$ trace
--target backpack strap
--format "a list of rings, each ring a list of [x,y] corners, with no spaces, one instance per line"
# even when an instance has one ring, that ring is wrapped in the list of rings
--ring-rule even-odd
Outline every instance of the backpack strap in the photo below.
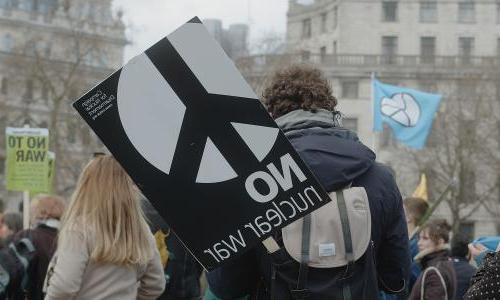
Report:
[[[299,272],[296,289],[291,289],[291,293],[293,298],[299,300],[309,297],[310,291],[306,287],[308,271],[309,255],[310,242],[311,224],[311,215],[307,213],[307,215],[303,217],[302,236],[301,255],[302,253],[301,264],[300,262]]]
[[[436,272],[437,275],[440,281],[443,286],[445,297],[446,300],[448,299],[448,294],[446,284],[444,279],[441,273],[437,267],[431,266],[432,267],[428,267],[424,272],[422,276],[421,284],[420,297],[421,300],[424,300],[425,297],[424,296],[425,289],[424,288],[425,284],[425,280],[427,275],[431,270]]]
[[[35,248],[30,238],[22,238],[21,240],[15,243],[10,243],[9,247],[15,255],[23,267],[23,276],[21,286],[25,291],[28,287],[29,275],[27,271],[30,263],[30,259],[29,255],[35,252]]]
[[[337,200],[337,204],[339,211],[340,219],[341,223],[345,249],[346,259],[348,262],[350,264],[354,262],[354,257],[352,241],[349,221],[346,204],[344,196],[343,191],[336,191]]]
[[[9,284],[10,280],[10,276],[8,271],[0,264],[0,299],[2,299],[6,296],[7,292],[7,288]]]
[[[339,210],[339,214],[341,223],[344,242],[346,259],[348,262],[347,269],[354,261],[354,257],[352,241],[349,221],[346,204],[343,192],[342,190],[336,192],[337,200],[337,205]],[[342,288],[343,296],[344,300],[351,300],[352,296],[350,286],[348,283],[344,283]]]
[[[35,251],[35,249],[30,239],[26,238],[24,238],[17,242],[15,246],[14,242],[9,245],[9,247],[13,252],[22,265],[25,271],[28,268],[29,264],[28,258],[27,258],[23,255],[22,254],[27,254],[31,253]],[[21,245],[24,247],[22,253],[19,252],[16,245]]]

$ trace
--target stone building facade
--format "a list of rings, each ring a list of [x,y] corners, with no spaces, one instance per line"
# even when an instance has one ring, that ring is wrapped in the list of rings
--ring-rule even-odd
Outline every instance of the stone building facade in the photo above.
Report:
[[[5,126],[20,127],[25,126],[50,128],[51,150],[56,152],[56,192],[67,196],[72,190],[82,166],[94,152],[103,148],[71,106],[72,102],[122,64],[124,47],[127,43],[125,35],[125,28],[120,16],[113,15],[111,8],[111,0],[88,0],[84,1],[54,0],[0,0],[0,182],[0,198],[14,209],[21,193],[13,192],[6,192],[3,176],[5,172]]]
[[[202,21],[204,25],[205,25],[209,32],[222,47],[228,56],[233,59],[237,59],[244,56],[248,56],[248,38],[249,30],[248,25],[239,23],[237,24],[232,24],[226,29],[223,28],[223,22],[219,19],[206,19]]]
[[[428,149],[420,153],[406,149],[392,139],[390,130],[375,134],[372,130],[371,74],[384,82],[443,94],[443,101],[435,123],[443,122],[458,102],[468,106],[463,123],[481,123],[473,130],[484,131],[484,122],[477,122],[480,116],[470,115],[479,99],[487,99],[490,112],[499,112],[500,90],[500,1],[460,0],[455,1],[373,0],[316,0],[309,4],[290,0],[287,16],[287,31],[286,36],[287,54],[254,56],[239,60],[238,65],[248,80],[257,90],[261,89],[267,77],[277,68],[290,63],[309,63],[322,69],[330,80],[335,94],[339,99],[339,110],[344,113],[344,126],[356,131],[362,141],[376,151],[378,160],[388,164],[395,170],[403,195],[410,195],[417,184],[420,173],[433,166],[432,150],[438,139],[446,140],[446,136],[431,135]],[[481,161],[488,166],[470,168],[469,172],[449,171],[450,178],[441,178],[443,182],[461,174],[468,174],[462,181],[459,195],[463,198],[465,185],[471,186],[476,195],[488,192],[490,205],[461,204],[462,215],[467,215],[466,221],[456,225],[473,235],[496,234],[498,227],[498,205],[500,201],[499,182],[497,174],[500,167],[498,155],[493,155],[490,160]],[[492,123],[492,143],[484,146],[498,152],[500,123],[489,114],[487,122]],[[430,154],[424,165],[414,165],[414,158],[423,153]],[[450,217],[450,212],[446,205],[441,205],[436,216]],[[442,184],[434,189],[434,198],[444,189]],[[452,162],[455,157],[447,157]]]

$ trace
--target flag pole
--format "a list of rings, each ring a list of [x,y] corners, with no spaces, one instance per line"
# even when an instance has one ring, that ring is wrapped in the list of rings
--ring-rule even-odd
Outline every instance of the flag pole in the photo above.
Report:
[[[371,82],[370,81],[371,91],[371,97],[370,95],[371,102],[370,104],[371,108],[372,124],[372,133],[373,131],[372,140],[372,150],[376,153],[377,153],[376,148],[376,134],[373,127],[374,121],[375,109],[374,107],[375,103],[375,99],[374,95],[375,91],[374,84],[375,77],[375,73],[372,71],[370,76]]]

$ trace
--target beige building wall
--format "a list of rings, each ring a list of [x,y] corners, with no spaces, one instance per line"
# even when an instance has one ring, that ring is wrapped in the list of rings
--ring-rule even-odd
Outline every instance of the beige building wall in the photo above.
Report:
[[[269,76],[276,67],[291,63],[308,63],[321,68],[331,82],[335,96],[339,99],[339,109],[348,118],[357,118],[357,132],[362,142],[376,151],[378,160],[392,166],[396,171],[399,185],[403,196],[410,196],[419,181],[419,170],[410,170],[405,163],[409,156],[406,150],[391,138],[390,132],[372,133],[371,74],[374,73],[382,82],[443,94],[443,101],[440,109],[445,110],[449,98],[460,90],[462,81],[472,78],[480,82],[482,90],[498,98],[500,89],[500,3],[493,1],[471,1],[463,6],[464,1],[436,1],[435,15],[427,10],[421,10],[421,2],[412,0],[387,1],[377,0],[370,1],[362,0],[316,0],[313,4],[303,5],[294,0],[290,0],[287,18],[286,49],[289,55],[259,56],[247,58],[243,72],[257,87],[263,83],[256,78]],[[474,231],[474,235],[497,234],[498,221],[491,212],[483,207],[468,217]],[[422,37],[435,37],[432,62],[426,62],[422,55]],[[386,21],[383,6],[388,2],[398,3],[394,20]],[[397,44],[392,55],[387,55],[387,48],[383,48],[383,37],[397,37]],[[496,180],[492,174],[486,176],[477,174],[476,189],[484,188],[482,183]],[[449,218],[450,213],[446,205],[441,205],[435,216]],[[473,38],[469,49],[463,45],[463,38]],[[357,86],[354,93],[351,89],[350,82]],[[473,9],[467,9],[467,5],[472,5]],[[472,101],[470,107],[475,107]]]
[[[78,64],[78,69],[74,84],[70,85],[60,109],[58,126],[60,130],[61,157],[64,157],[64,162],[56,157],[57,170],[59,177],[57,192],[66,196],[70,194],[82,165],[89,159],[94,151],[102,149],[102,145],[71,107],[71,103],[86,91],[102,80],[113,71],[121,66],[125,47],[128,42],[125,36],[125,27],[120,16],[113,15],[111,8],[112,0],[64,1],[42,0],[14,0],[15,6],[6,6],[7,1],[0,1],[0,182],[0,199],[7,203],[9,209],[17,210],[17,205],[21,197],[21,192],[6,192],[4,188],[5,126],[20,127],[27,124],[33,127],[50,127],[53,108],[53,96],[47,92],[39,79],[33,77],[27,70],[37,61],[45,63],[44,71],[52,72],[51,79],[59,89],[63,86],[64,76],[54,80],[58,70],[66,70]]]

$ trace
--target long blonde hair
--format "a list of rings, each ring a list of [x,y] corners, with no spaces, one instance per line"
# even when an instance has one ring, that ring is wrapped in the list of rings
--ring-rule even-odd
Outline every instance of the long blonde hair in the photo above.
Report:
[[[113,157],[108,155],[102,155],[95,158],[87,164],[79,178],[76,189],[71,198],[70,204],[62,218],[62,225],[58,241],[64,240],[70,234],[74,234],[74,230],[81,231],[89,239],[89,233],[94,242],[90,257],[91,261],[99,263],[110,263],[120,265],[146,264],[152,256],[153,250],[148,239],[150,232],[139,201],[139,194],[131,179]]]

